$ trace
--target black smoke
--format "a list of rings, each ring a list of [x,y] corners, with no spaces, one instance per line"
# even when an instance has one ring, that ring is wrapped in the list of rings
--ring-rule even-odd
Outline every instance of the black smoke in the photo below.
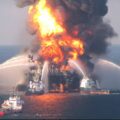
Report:
[[[116,35],[116,34],[110,24],[105,23],[103,20],[104,16],[109,12],[109,9],[107,5],[108,0],[46,0],[47,2],[51,7],[53,11],[56,11],[57,8],[59,12],[60,10],[61,17],[63,13],[64,14],[63,17],[64,24],[69,34],[75,37],[79,37],[84,39],[85,45],[86,54],[95,53],[93,54],[100,55],[106,53],[107,48],[108,44],[107,39],[112,37]],[[16,0],[17,4],[23,7],[29,5],[36,5],[39,0]],[[76,36],[73,31],[77,29],[78,33]],[[36,30],[32,29],[33,34],[36,34]],[[61,10],[62,7],[62,12]]]
[[[107,5],[108,0],[46,0],[51,7],[55,14],[56,9],[58,10],[62,17],[62,21],[69,35],[77,38],[81,38],[84,40],[85,48],[85,53],[83,56],[79,56],[79,59],[83,61],[89,69],[90,67],[90,71],[94,69],[94,64],[91,63],[90,60],[91,59],[89,55],[92,53],[93,54],[100,55],[105,54],[107,50],[107,46],[109,45],[108,40],[110,38],[114,37],[116,34],[110,24],[104,22],[103,18],[109,11],[109,9]],[[36,52],[39,48],[38,44],[36,44],[35,47],[31,48],[33,49],[31,50]],[[35,5],[35,2],[36,4],[38,0],[34,0],[36,1],[32,0],[30,1],[27,0],[29,2],[29,4]],[[36,30],[32,29],[32,32],[30,33],[36,34]],[[23,7],[26,0],[23,0]],[[34,4],[33,4],[33,1],[34,1]],[[77,32],[74,32],[75,31]]]
[[[107,49],[108,44],[107,39],[112,37],[115,35],[116,35],[112,27],[108,24],[103,21],[103,17],[107,14],[109,10],[107,4],[107,0],[71,0],[73,1],[67,0],[59,0],[61,1],[61,5],[64,6],[65,10],[69,17],[66,19],[65,24],[68,31],[68,32],[74,36],[72,29],[73,31],[76,26],[79,33],[77,37],[82,37],[85,41],[86,48],[85,46],[85,48],[87,53],[93,53],[97,55],[100,55],[105,53]]]

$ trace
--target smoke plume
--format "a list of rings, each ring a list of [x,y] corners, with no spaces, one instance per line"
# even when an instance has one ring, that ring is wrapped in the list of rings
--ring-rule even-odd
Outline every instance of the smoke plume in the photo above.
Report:
[[[116,35],[116,34],[110,24],[104,22],[103,20],[104,16],[108,13],[109,10],[107,4],[107,0],[56,0],[52,1],[48,0],[45,0],[47,4],[50,8],[53,13],[54,11],[54,15],[57,20],[59,24],[60,25],[65,27],[63,28],[67,31],[67,35],[71,37],[70,39],[68,38],[67,37],[68,41],[71,41],[69,44],[67,42],[67,46],[63,46],[61,47],[58,42],[57,45],[49,46],[52,48],[45,51],[45,49],[41,47],[40,41],[42,41],[38,39],[46,39],[46,37],[43,38],[42,34],[38,35],[42,30],[38,28],[40,27],[44,27],[34,23],[38,21],[33,22],[33,20],[37,17],[33,14],[37,13],[35,8],[37,4],[42,6],[41,3],[46,4],[43,2],[39,2],[43,0],[17,0],[17,5],[20,7],[24,7],[28,5],[32,5],[32,9],[30,9],[28,19],[28,25],[30,34],[37,35],[35,43],[38,42],[38,44],[33,44],[35,45],[32,50],[37,51],[41,50],[42,55],[40,54],[41,56],[45,58],[56,57],[55,60],[60,60],[64,59],[65,62],[67,60],[63,58],[65,57],[69,57],[69,54],[74,47],[70,44],[73,44],[71,38],[78,39],[78,37],[80,41],[79,45],[84,44],[84,49],[83,51],[83,45],[80,49],[76,48],[72,51],[73,54],[73,51],[75,56],[77,51],[78,54],[78,51],[82,51],[77,57],[88,67],[89,71],[93,70],[94,66],[94,64],[90,62],[90,54],[101,55],[106,53],[107,48],[108,44],[107,40],[112,37]],[[59,39],[66,39],[63,34],[60,37],[58,33],[57,36],[53,37],[55,41],[59,42]],[[51,55],[50,50],[53,51],[58,51],[53,55]],[[53,40],[50,44],[55,44]],[[64,53],[64,57],[62,53],[62,51]],[[46,29],[47,31],[47,28],[43,28]],[[51,37],[50,34],[49,37]],[[59,50],[58,48],[59,45]],[[48,56],[50,57],[45,57]]]
[[[115,35],[113,28],[108,24],[103,22],[103,17],[107,14],[108,10],[107,4],[107,0],[79,0],[71,1],[61,0],[61,4],[63,5],[66,12],[69,16],[65,21],[67,26],[66,26],[69,32],[74,36],[74,34],[72,30],[77,29],[78,31],[78,36],[84,38],[86,45],[86,51],[89,53],[93,53],[98,55],[103,54],[106,52],[107,46],[108,45],[106,40],[111,37]]]
[[[67,0],[57,0],[51,1],[47,0],[47,1],[52,7],[54,11],[58,11],[57,15],[59,17],[66,27],[66,28],[70,35],[75,36],[73,37],[78,37],[78,36],[83,38],[86,45],[85,50],[86,48],[86,53],[93,53],[98,55],[103,54],[106,52],[107,46],[108,44],[106,40],[108,40],[106,39],[112,37],[116,34],[115,33],[112,27],[108,24],[103,22],[103,17],[108,13],[107,0],[73,0],[75,1]],[[29,5],[33,5],[39,1],[40,0],[16,0],[18,6],[24,7],[25,6]],[[37,32],[36,29],[32,30],[32,32],[30,33],[34,34]],[[30,23],[29,25],[31,25]]]

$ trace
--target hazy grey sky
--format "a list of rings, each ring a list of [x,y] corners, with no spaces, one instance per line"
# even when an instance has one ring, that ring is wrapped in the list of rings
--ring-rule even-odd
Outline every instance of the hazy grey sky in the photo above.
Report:
[[[26,29],[27,13],[27,8],[17,8],[14,0],[0,0],[0,45],[6,45],[25,44],[30,43],[31,37],[27,31]],[[120,35],[120,4],[120,0],[108,0],[109,12],[105,17],[105,21],[110,21],[116,32]],[[120,45],[120,37],[119,37],[112,39],[112,43],[119,43]]]
[[[30,39],[31,39],[29,34],[26,29],[27,13],[27,8],[20,8],[16,7],[15,1],[13,0],[0,0],[0,45],[6,44],[5,45],[22,44],[29,43]]]
[[[116,37],[111,40],[113,44],[120,44],[120,0],[108,0],[108,6],[109,10],[107,15],[105,17],[105,22],[107,18],[107,22],[108,20],[112,26],[117,34],[118,34],[118,37]]]

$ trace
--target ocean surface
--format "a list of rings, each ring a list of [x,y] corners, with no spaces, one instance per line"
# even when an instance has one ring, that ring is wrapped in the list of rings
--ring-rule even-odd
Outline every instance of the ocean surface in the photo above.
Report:
[[[29,96],[22,96],[22,98],[25,102],[24,107],[22,113],[16,114],[7,115],[2,118],[3,119],[23,119],[21,118],[28,119],[104,119],[116,119],[120,118],[120,95],[81,95],[78,93],[60,93],[58,94],[50,94],[35,96],[37,95]],[[8,98],[6,97],[8,96],[1,96],[0,99],[0,103],[2,103],[4,99]]]
[[[0,46],[0,63],[1,63],[10,58],[18,54],[22,51],[23,51],[24,47],[22,46]],[[120,49],[120,45],[111,45],[113,46],[109,46],[107,50],[107,53],[102,57],[105,58],[117,64],[120,64],[120,53],[119,55]]]
[[[103,95],[81,95],[78,93],[59,93],[57,94],[48,94],[36,96],[37,95],[29,96],[22,96],[22,98],[25,102],[23,111],[21,112],[23,113],[7,115],[2,118],[3,119],[49,119],[95,119],[120,119],[120,96],[119,94]],[[21,46],[1,46],[0,49],[0,63],[2,63],[6,60],[18,54],[21,50]],[[119,64],[119,56],[117,56],[120,47],[114,47],[113,51],[107,56],[109,59]],[[10,96],[3,95],[0,95],[0,104],[6,99]],[[112,57],[111,55],[112,53]]]

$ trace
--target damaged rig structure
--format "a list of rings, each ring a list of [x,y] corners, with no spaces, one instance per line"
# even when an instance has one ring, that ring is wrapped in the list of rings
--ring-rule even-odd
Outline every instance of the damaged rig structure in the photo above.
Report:
[[[38,59],[34,59],[33,55],[29,55],[29,62],[31,62],[35,64],[35,66],[31,66],[29,69],[29,73],[28,71],[26,79],[27,83],[27,89],[26,94],[36,94],[53,93],[65,93],[74,92],[78,92],[82,94],[109,94],[109,91],[103,90],[101,90],[99,84],[97,80],[93,80],[91,77],[91,79],[86,77],[86,78],[81,75],[77,73],[78,72],[72,69],[69,69],[64,71],[60,69],[60,67],[53,63],[49,65],[48,73],[48,77],[47,81],[45,77],[45,79],[43,78],[42,80],[43,65],[40,61],[39,63],[39,57]]]
[[[43,64],[40,63],[38,59],[35,59],[34,61],[33,55],[29,55],[29,62],[31,62],[35,64],[35,66],[31,66],[28,71],[26,79],[27,83],[27,94],[39,94],[51,92],[66,92],[79,91],[80,77],[76,72],[76,71],[72,70],[68,71],[70,70],[63,71],[59,69],[59,66],[55,66],[57,65],[53,63],[49,65],[48,74],[48,80],[42,79],[42,76]]]
[[[113,29],[109,24],[104,22],[103,17],[107,14],[108,10],[107,4],[107,0],[48,0],[21,0],[16,2],[19,7],[24,7],[30,5],[28,12],[28,29],[30,34],[36,36],[31,49],[29,52],[34,51],[33,55],[29,56],[31,62],[35,63],[35,67],[30,67],[30,70],[27,75],[28,93],[32,93],[65,92],[78,91],[88,93],[106,94],[109,91],[103,91],[99,89],[98,84],[96,79],[93,79],[92,74],[95,65],[90,62],[90,56],[93,55],[92,57],[101,55],[106,53],[107,47],[107,39],[116,35]],[[80,68],[75,62],[76,60],[80,61],[85,68],[87,68],[85,75],[80,75],[76,69],[79,69],[80,72],[82,68]],[[71,60],[75,69],[73,69],[69,62]],[[33,59],[35,54],[39,56],[37,59]],[[87,73],[90,75],[86,75]]]

